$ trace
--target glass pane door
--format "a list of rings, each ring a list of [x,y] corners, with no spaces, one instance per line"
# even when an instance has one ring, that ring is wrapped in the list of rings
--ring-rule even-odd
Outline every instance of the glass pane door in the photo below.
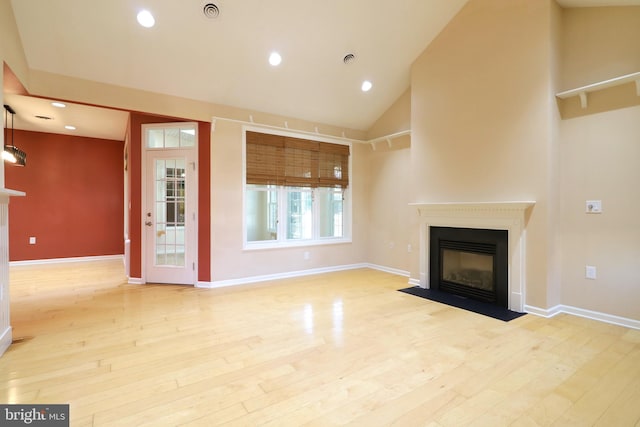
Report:
[[[145,201],[143,215],[143,280],[148,283],[187,284],[193,285],[197,283],[197,233],[198,229],[197,214],[197,147],[190,142],[197,139],[197,129],[193,123],[143,125],[143,135],[145,135],[143,197]]]
[[[156,266],[185,266],[185,202],[186,167],[184,158],[176,158],[174,159],[155,159],[154,169],[155,173],[155,242],[154,246]]]

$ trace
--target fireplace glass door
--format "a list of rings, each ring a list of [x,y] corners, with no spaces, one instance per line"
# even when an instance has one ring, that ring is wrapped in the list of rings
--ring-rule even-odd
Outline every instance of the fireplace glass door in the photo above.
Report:
[[[475,253],[451,249],[443,249],[441,255],[443,264],[442,271],[442,279],[445,281],[484,290],[493,292],[495,289],[493,266],[494,268],[494,256],[485,254]]]

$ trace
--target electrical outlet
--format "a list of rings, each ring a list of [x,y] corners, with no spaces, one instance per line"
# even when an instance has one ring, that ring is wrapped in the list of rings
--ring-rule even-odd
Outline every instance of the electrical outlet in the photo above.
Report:
[[[29,244],[31,245],[35,245],[36,243],[36,237],[32,237],[34,236],[30,237],[29,238]]]
[[[587,265],[585,269],[585,277],[588,279],[595,280],[597,275],[596,268],[595,266],[589,266]]]
[[[586,213],[597,214],[602,213],[602,204],[601,200],[587,200],[586,202],[585,211]]]
[[[309,260],[310,258],[310,253],[309,251],[305,251],[303,254],[304,260]]]

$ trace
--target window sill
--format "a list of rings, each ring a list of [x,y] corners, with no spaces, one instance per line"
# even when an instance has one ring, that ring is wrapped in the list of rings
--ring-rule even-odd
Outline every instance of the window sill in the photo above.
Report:
[[[327,238],[328,239],[316,240],[288,241],[284,242],[271,242],[273,241],[260,242],[244,243],[243,249],[245,251],[268,250],[279,249],[309,247],[340,244],[347,244],[352,243],[351,238],[337,238],[333,239]]]

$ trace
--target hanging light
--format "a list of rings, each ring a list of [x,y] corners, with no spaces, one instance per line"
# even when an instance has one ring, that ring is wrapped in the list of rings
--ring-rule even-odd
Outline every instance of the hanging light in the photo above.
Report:
[[[4,106],[5,110],[5,139],[4,137],[5,142],[4,149],[2,153],[2,157],[4,161],[14,164],[18,166],[26,166],[26,153],[15,146],[13,118],[16,113],[10,106],[5,104]],[[7,144],[8,136],[8,130],[7,126],[8,122],[8,114],[11,114],[11,144]]]

